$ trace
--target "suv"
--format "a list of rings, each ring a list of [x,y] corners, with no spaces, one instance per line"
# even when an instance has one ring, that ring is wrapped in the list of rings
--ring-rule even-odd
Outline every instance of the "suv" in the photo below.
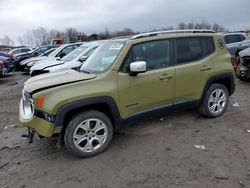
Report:
[[[25,83],[20,104],[20,121],[23,126],[28,127],[31,133],[35,132],[44,137],[50,137],[59,134],[58,141],[63,140],[68,150],[76,156],[89,157],[96,155],[104,151],[111,142],[114,130],[131,121],[140,120],[157,115],[162,115],[177,109],[190,108],[198,108],[200,113],[204,116],[211,118],[220,117],[226,110],[230,95],[234,94],[234,71],[230,62],[230,56],[225,46],[223,36],[210,31],[191,30],[187,31],[157,32],[141,34],[128,38],[116,39],[104,41],[85,62],[78,72],[74,70],[63,71],[55,73],[44,74],[30,79]],[[29,134],[31,139],[33,134]]]
[[[245,32],[231,32],[229,33],[224,33],[225,42],[231,56],[234,57],[238,57],[238,53],[242,50],[247,48],[250,47],[250,39],[249,35]]]

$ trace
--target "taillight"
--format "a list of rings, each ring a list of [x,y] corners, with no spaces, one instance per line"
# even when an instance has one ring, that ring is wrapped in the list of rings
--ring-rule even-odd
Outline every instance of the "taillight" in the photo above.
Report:
[[[236,69],[238,65],[236,59],[235,58],[231,58],[231,63],[234,69]]]
[[[3,62],[1,60],[0,62],[0,69],[4,69],[5,67]]]

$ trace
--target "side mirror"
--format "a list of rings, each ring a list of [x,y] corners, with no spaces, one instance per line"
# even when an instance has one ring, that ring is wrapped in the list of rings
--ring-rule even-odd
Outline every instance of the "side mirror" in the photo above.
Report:
[[[144,61],[136,61],[138,62],[134,62],[130,63],[130,67],[129,68],[130,74],[131,76],[135,76],[140,73],[143,73],[147,71],[146,64],[146,62]]]
[[[87,56],[83,56],[81,57],[80,57],[78,61],[82,62],[86,61],[88,57]]]

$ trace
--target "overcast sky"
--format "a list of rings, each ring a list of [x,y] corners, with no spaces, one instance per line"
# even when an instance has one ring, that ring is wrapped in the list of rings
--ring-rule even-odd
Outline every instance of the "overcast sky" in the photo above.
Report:
[[[210,23],[216,22],[225,27],[231,30],[235,30],[250,29],[250,0],[183,0],[179,1],[175,0],[91,0],[0,0],[0,38],[7,34],[15,40],[17,36],[22,35],[29,30],[34,29],[40,26],[49,30],[52,29],[64,30],[68,27],[73,27],[88,34],[95,32],[99,32],[104,31],[106,27],[111,31],[122,29],[128,27],[138,31],[147,31],[156,28],[160,28],[170,26],[176,27],[180,22],[200,22],[204,19]]]

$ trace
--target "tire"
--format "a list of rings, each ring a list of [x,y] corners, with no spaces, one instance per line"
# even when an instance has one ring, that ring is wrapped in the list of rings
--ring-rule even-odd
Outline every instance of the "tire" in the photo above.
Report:
[[[106,150],[112,139],[113,135],[113,127],[111,122],[109,118],[104,114],[98,111],[90,110],[92,111],[86,111],[78,114],[72,118],[67,127],[65,131],[64,138],[65,145],[69,152],[76,156],[81,158],[85,158],[92,157],[101,153]]]
[[[239,77],[240,80],[246,82],[250,82],[250,79],[248,78],[243,77]]]
[[[223,115],[227,108],[229,101],[229,95],[228,90],[225,86],[221,84],[215,83],[216,84],[212,84],[207,91],[201,105],[199,109],[200,114],[206,117],[211,118],[215,118],[220,116]]]

